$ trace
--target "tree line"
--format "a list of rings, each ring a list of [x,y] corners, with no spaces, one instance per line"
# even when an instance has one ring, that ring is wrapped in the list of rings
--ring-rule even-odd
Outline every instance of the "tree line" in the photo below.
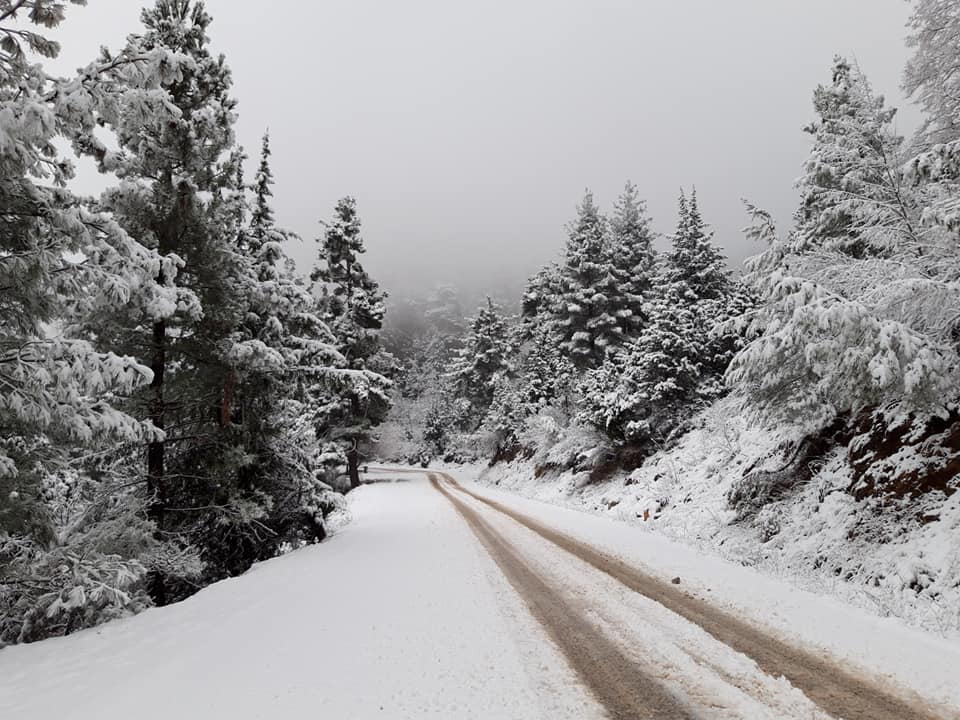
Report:
[[[908,44],[914,51],[904,73],[904,87],[926,113],[922,127],[908,140],[896,131],[896,110],[874,91],[861,68],[837,56],[826,80],[813,94],[814,120],[803,128],[812,143],[797,186],[800,198],[791,229],[780,234],[768,213],[747,202],[747,236],[768,246],[733,278],[701,214],[695,189],[680,195],[678,221],[665,252],[654,251],[655,232],[636,188],[630,183],[606,215],[588,191],[569,226],[562,258],[530,278],[519,315],[512,316],[487,303],[458,333],[431,330],[449,346],[453,360],[439,363],[439,388],[411,396],[424,407],[425,429],[415,448],[422,457],[512,457],[565,435],[581,433],[580,449],[598,444],[608,446],[621,466],[631,467],[690,428],[698,410],[731,393],[753,421],[811,437],[839,424],[852,430],[914,427],[919,438],[930,420],[954,422],[960,389],[960,103],[960,81],[954,71],[960,55],[960,7],[946,0],[917,0],[909,25]],[[564,461],[575,463],[576,445]],[[433,361],[421,356],[418,368]]]
[[[341,199],[317,242],[317,258],[309,280],[298,275],[284,248],[296,236],[278,226],[274,217],[270,138],[265,134],[253,183],[244,178],[246,155],[235,139],[236,107],[227,59],[210,51],[211,18],[199,0],[159,0],[141,13],[142,27],[117,51],[106,51],[71,78],[51,77],[35,59],[56,56],[60,47],[42,34],[66,20],[64,2],[0,0],[0,643],[23,642],[66,633],[149,606],[179,600],[209,583],[245,571],[252,563],[325,537],[324,518],[343,502],[332,487],[345,474],[358,483],[359,449],[389,408],[394,361],[379,344],[386,296],[363,268],[360,218],[353,198]],[[94,199],[73,192],[74,165],[65,148],[94,162],[112,185]]]

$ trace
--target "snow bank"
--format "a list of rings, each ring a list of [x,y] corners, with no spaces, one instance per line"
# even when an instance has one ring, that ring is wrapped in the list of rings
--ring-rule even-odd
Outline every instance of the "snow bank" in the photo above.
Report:
[[[833,596],[878,615],[894,617],[947,637],[960,639],[960,492],[939,507],[937,520],[921,525],[897,520],[911,513],[895,515],[874,512],[867,502],[858,502],[844,490],[850,485],[849,469],[843,449],[818,459],[811,479],[786,498],[767,505],[756,518],[738,524],[726,498],[730,489],[755,462],[768,458],[782,443],[799,438],[753,427],[740,416],[733,400],[722,400],[696,418],[696,427],[669,450],[658,452],[631,474],[620,473],[605,481],[591,482],[588,473],[537,471],[536,463],[554,451],[541,448],[532,461],[522,459],[488,468],[477,465],[467,469],[484,484],[509,489],[524,496],[625,521],[790,582],[793,586]],[[565,447],[562,438],[555,447]]]

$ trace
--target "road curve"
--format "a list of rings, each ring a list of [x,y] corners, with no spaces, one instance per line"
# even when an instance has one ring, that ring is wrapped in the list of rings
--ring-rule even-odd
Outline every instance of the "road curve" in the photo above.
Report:
[[[658,603],[697,626],[727,646],[753,660],[759,668],[772,677],[784,677],[824,711],[843,720],[954,720],[958,717],[930,707],[920,698],[897,694],[871,678],[860,676],[830,659],[796,647],[645,572],[514,509],[466,489],[447,473],[425,471],[433,485],[452,502],[509,580],[591,690],[614,718],[684,718],[695,717],[670,691],[608,641],[602,633],[582,621],[582,617],[529,568],[517,552],[472,508],[455,496],[457,492],[496,511],[634,591]]]

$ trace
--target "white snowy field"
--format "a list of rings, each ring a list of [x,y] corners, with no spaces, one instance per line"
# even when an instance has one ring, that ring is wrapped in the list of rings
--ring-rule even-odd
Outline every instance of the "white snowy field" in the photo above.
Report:
[[[531,718],[584,720],[605,717],[603,710],[489,552],[454,506],[420,474],[389,475],[403,480],[366,485],[348,496],[353,521],[327,542],[259,565],[243,576],[215,584],[182,603],[67,637],[0,650],[0,718],[121,720],[184,717],[245,719],[314,716],[332,718]],[[947,705],[960,709],[960,645],[812,594],[620,522],[525,499],[470,483],[460,474],[461,484],[663,578],[679,577],[682,588],[805,647],[816,647],[896,691],[914,692],[940,705],[933,716],[954,717]],[[752,662],[673,613],[635,593],[478,501],[453,493],[521,556],[524,563],[586,624],[600,632],[621,655],[664,685],[689,714],[663,717],[805,719],[828,717],[785,679],[767,676]]]

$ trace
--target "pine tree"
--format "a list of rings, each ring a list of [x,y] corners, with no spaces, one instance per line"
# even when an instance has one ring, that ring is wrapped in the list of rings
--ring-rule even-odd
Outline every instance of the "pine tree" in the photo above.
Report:
[[[250,253],[256,256],[267,240],[268,233],[275,231],[273,211],[269,200],[273,196],[272,187],[274,181],[270,163],[271,154],[269,132],[263,135],[259,167],[252,188],[254,192],[254,201],[249,233]]]
[[[704,376],[702,365],[707,334],[697,307],[678,292],[682,285],[676,285],[658,296],[647,306],[648,323],[640,337],[597,369],[588,374],[584,380],[582,393],[586,400],[585,419],[618,440],[641,443],[654,439],[662,440],[675,428],[682,410],[699,398],[697,393]]]
[[[768,214],[752,209],[755,225],[750,234],[767,238],[772,247],[749,262],[745,280],[753,286],[761,302],[739,321],[743,336],[751,340],[735,355],[727,373],[727,384],[742,391],[759,419],[772,425],[791,424],[811,433],[831,424],[840,414],[872,407],[883,407],[892,416],[908,412],[937,413],[957,392],[956,351],[948,348],[959,300],[941,280],[927,278],[908,262],[868,258],[857,259],[841,252],[824,260],[820,256],[791,253],[792,243],[777,238]]]
[[[160,0],[141,14],[145,32],[129,41],[189,57],[164,99],[180,113],[176,121],[161,124],[152,132],[144,134],[141,116],[122,112],[110,122],[122,150],[108,157],[122,183],[104,194],[101,202],[129,232],[144,237],[168,264],[159,277],[177,288],[176,301],[163,316],[150,303],[129,303],[122,313],[100,318],[94,329],[102,346],[132,350],[149,359],[153,377],[149,394],[135,398],[131,410],[166,431],[166,438],[150,443],[147,454],[148,491],[153,498],[150,515],[161,533],[180,532],[217,559],[208,564],[211,580],[231,570],[220,566],[219,550],[239,537],[250,538],[263,511],[261,500],[236,486],[237,464],[246,461],[237,450],[230,425],[238,386],[245,367],[258,363],[278,363],[277,355],[259,343],[238,344],[236,330],[244,320],[251,268],[238,248],[237,221],[244,190],[236,186],[240,153],[234,143],[235,100],[230,96],[231,76],[224,58],[210,54],[208,33],[211,20],[202,3],[189,0]],[[162,571],[154,575],[153,596],[161,604],[170,598]],[[170,506],[212,510],[166,512]]]
[[[653,247],[654,234],[650,227],[650,221],[646,214],[646,205],[639,197],[636,186],[629,181],[614,206],[614,213],[610,220],[611,238],[611,253],[617,277],[619,293],[622,297],[623,308],[618,311],[624,335],[629,338],[636,337],[645,325],[644,306],[647,296],[652,291],[655,272],[656,253]]]
[[[385,311],[385,295],[363,267],[359,256],[365,252],[355,200],[347,196],[337,203],[333,221],[328,223],[318,251],[318,261],[311,275],[320,306],[320,315],[336,336],[337,349],[343,358],[341,372],[328,375],[326,382],[316,386],[315,393],[319,400],[314,420],[318,435],[340,443],[344,450],[351,487],[359,486],[359,446],[370,438],[371,431],[384,420],[390,407],[389,391],[391,384],[388,378],[395,370],[394,360],[382,350],[380,337]]]
[[[559,326],[561,302],[561,270],[557,264],[552,263],[543,268],[528,280],[521,303],[521,318],[525,339],[531,337],[538,328],[547,328],[559,338],[564,328]]]
[[[875,95],[863,73],[839,56],[834,62],[831,85],[818,87],[814,94],[814,106],[818,119],[804,130],[815,138],[799,184],[801,204],[796,217],[797,225],[792,242],[793,249],[800,251],[819,249],[844,253],[854,257],[885,257],[899,252],[905,243],[916,244],[919,211],[900,171],[906,160],[903,154],[903,139],[894,132],[893,121],[896,110],[885,106],[883,97]]]
[[[316,303],[303,281],[296,277],[292,261],[286,256],[282,245],[292,234],[275,226],[271,202],[273,181],[268,141],[265,136],[254,190],[253,209],[250,226],[242,228],[237,244],[244,256],[243,299],[246,309],[242,323],[231,338],[237,378],[230,416],[226,419],[237,450],[243,457],[236,470],[236,486],[241,496],[266,499],[257,522],[272,532],[265,537],[244,536],[218,561],[233,574],[243,571],[254,561],[271,557],[285,547],[316,541],[324,538],[323,513],[334,505],[329,487],[323,484],[315,431],[304,419],[310,412],[301,386],[324,378],[341,359],[330,331],[316,313]]]
[[[469,429],[475,429],[482,421],[493,401],[498,379],[510,372],[509,358],[511,353],[507,324],[492,301],[488,298],[487,305],[481,308],[471,324],[469,332],[462,348],[453,362],[449,375],[455,392],[465,405],[461,420]]]
[[[704,223],[699,210],[695,188],[688,201],[682,190],[679,199],[679,217],[676,231],[671,238],[671,250],[667,257],[668,265],[665,277],[666,282],[676,286],[677,295],[692,302],[707,299],[716,299],[725,295],[730,289],[729,273],[723,256],[712,242],[713,234]]]
[[[938,275],[951,266],[956,255],[953,237],[960,228],[960,83],[956,71],[956,59],[960,53],[960,12],[954,3],[947,0],[917,0],[909,25],[911,32],[907,42],[915,50],[907,65],[904,80],[904,90],[922,106],[927,115],[912,145],[911,153],[915,154],[908,163],[906,177],[908,184],[919,191],[923,208],[922,222],[926,226],[943,231],[924,238],[926,245],[933,245],[938,258],[933,273]]]
[[[658,271],[654,271],[653,289],[646,292],[643,310],[645,325],[635,340],[607,358],[605,362],[583,378],[581,392],[585,399],[581,418],[619,441],[640,444],[663,440],[679,426],[691,408],[714,399],[723,392],[721,377],[740,342],[735,333],[721,328],[732,316],[743,312],[749,304],[746,294],[731,282],[722,255],[712,243],[712,236],[702,220],[694,190],[689,200],[681,191],[677,231],[672,237],[672,247]]]
[[[564,262],[560,272],[556,325],[563,351],[579,368],[592,367],[602,362],[608,350],[617,347],[623,340],[623,315],[627,310],[622,301],[618,274],[614,266],[607,219],[601,214],[591,192],[587,191],[583,201],[578,207],[578,217],[568,228],[568,238]]]
[[[913,13],[908,24],[911,31],[907,44],[915,50],[907,65],[904,74],[904,90],[918,101],[927,114],[920,134],[926,150],[937,144],[950,144],[960,139],[960,80],[956,72],[956,61],[960,53],[960,8],[951,0],[915,0]]]
[[[0,643],[30,641],[87,627],[143,607],[148,601],[142,590],[145,557],[166,558],[163,545],[151,538],[153,527],[136,514],[140,507],[124,487],[133,484],[127,467],[113,462],[112,454],[130,455],[130,446],[163,435],[122,410],[122,398],[151,381],[151,371],[128,354],[99,349],[85,331],[88,319],[120,312],[129,302],[149,302],[160,317],[176,302],[176,292],[161,278],[176,267],[133,239],[108,215],[100,213],[67,190],[74,166],[58,149],[72,143],[74,150],[104,164],[109,156],[93,132],[122,111],[140,119],[145,132],[176,119],[161,98],[183,67],[183,57],[132,42],[122,54],[90,64],[70,80],[53,80],[29,55],[57,56],[60,46],[43,36],[41,28],[53,28],[64,20],[65,4],[40,0],[25,3],[0,2],[0,45],[0,219],[0,490]],[[67,496],[74,512],[63,512]]]

